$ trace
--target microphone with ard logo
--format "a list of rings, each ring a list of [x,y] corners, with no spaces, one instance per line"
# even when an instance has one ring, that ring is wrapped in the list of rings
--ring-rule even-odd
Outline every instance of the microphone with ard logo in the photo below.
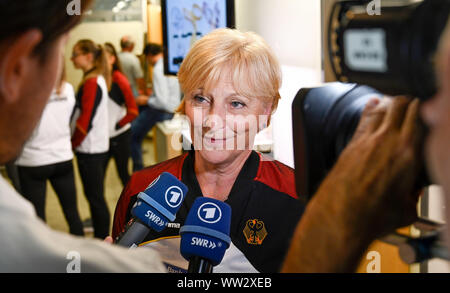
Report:
[[[203,197],[199,197],[194,202],[188,214],[183,227],[180,228],[181,240],[180,250],[183,257],[189,261],[188,273],[212,273],[213,267],[219,264],[222,260],[226,250],[230,246],[231,240],[229,236],[231,220],[231,207],[225,203],[215,199]]]
[[[146,190],[138,194],[136,202],[131,211],[133,218],[126,227],[124,232],[116,239],[116,244],[127,247],[137,247],[144,239],[150,230],[150,228],[160,233],[164,229],[165,229],[169,221],[174,221],[177,213],[187,193],[188,187],[170,173],[164,172],[148,186]]]

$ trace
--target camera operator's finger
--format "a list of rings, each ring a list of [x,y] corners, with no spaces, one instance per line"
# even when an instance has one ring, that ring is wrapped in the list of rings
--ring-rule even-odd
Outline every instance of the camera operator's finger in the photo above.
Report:
[[[415,136],[419,137],[418,133],[417,132],[417,125],[419,114],[419,101],[417,98],[412,101],[408,107],[401,131],[402,138],[407,142],[408,142],[412,141]]]
[[[379,126],[385,114],[384,110],[378,107],[381,101],[379,98],[371,98],[367,103],[363,111],[357,128],[354,135],[354,138],[357,138],[365,134],[373,133]]]
[[[403,124],[408,107],[408,106],[412,99],[403,96],[399,96],[392,99],[388,107],[387,112],[382,123],[381,131],[392,130],[400,130]]]

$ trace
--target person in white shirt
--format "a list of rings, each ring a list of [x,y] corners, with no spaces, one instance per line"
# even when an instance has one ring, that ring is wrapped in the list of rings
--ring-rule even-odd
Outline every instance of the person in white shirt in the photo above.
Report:
[[[143,169],[142,150],[142,142],[146,135],[152,128],[158,122],[172,119],[175,111],[180,103],[181,97],[181,89],[177,78],[173,76],[168,76],[164,75],[164,63],[162,45],[151,43],[145,47],[144,52],[150,64],[153,64],[153,87],[151,96],[141,95],[135,100],[140,108],[140,112],[138,118],[133,121],[131,129],[132,134],[131,143],[131,155],[133,162],[133,171],[137,171]]]
[[[80,20],[80,16],[67,14],[68,1],[41,0],[30,1],[2,0],[0,4],[1,31],[0,42],[0,166],[16,159],[35,128],[47,103],[56,82],[61,66],[61,53],[68,38],[68,33]],[[111,245],[95,239],[88,239],[54,231],[38,218],[31,203],[18,194],[4,178],[0,175],[0,272],[16,273],[21,272],[55,272],[59,273],[74,272],[165,272],[158,254],[151,250],[137,249],[132,251]],[[88,9],[92,1],[88,0],[79,0],[83,11]]]
[[[46,220],[45,210],[46,206],[46,200],[47,180],[51,183],[58,197],[68,224],[70,233],[76,235],[84,235],[82,223],[77,208],[76,191],[73,167],[73,155],[71,143],[71,135],[70,122],[75,103],[75,98],[73,86],[65,81],[65,70],[63,69],[58,85],[53,91],[39,122],[31,137],[26,143],[20,156],[15,163],[18,167],[19,180],[21,187],[21,193],[34,205],[37,214],[42,220]]]

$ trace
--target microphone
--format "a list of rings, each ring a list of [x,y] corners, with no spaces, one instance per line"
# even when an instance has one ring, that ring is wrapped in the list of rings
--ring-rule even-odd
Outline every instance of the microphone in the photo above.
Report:
[[[189,261],[188,273],[212,273],[213,267],[219,264],[222,260],[226,251],[229,247],[232,239],[229,237],[231,220],[231,208],[228,204],[212,198],[199,197],[194,202],[191,209],[188,214],[183,227],[180,230],[181,240],[180,251],[183,257]]]
[[[140,192],[137,197],[137,200],[131,211],[133,218],[127,225],[124,232],[116,239],[116,244],[127,247],[133,248],[138,246],[144,239],[150,230],[150,228],[160,233],[164,229],[165,229],[169,221],[174,221],[177,213],[184,199],[188,189],[183,183],[170,173],[164,172],[149,185],[144,192]]]

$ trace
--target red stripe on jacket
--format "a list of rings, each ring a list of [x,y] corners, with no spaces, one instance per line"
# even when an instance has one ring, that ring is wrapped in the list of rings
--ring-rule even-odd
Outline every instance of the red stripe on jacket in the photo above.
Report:
[[[124,97],[127,110],[127,114],[118,122],[120,128],[131,122],[137,117],[139,113],[137,105],[129,82],[125,76],[120,71],[116,70],[113,74],[113,82],[117,84],[122,92]]]
[[[269,159],[264,159],[264,156],[259,153],[260,158],[260,162],[258,171],[257,175],[254,180],[262,183],[272,188],[273,189],[286,194],[298,200],[298,196],[296,191],[295,176],[294,169],[287,166],[278,161],[276,161]]]
[[[81,112],[79,117],[76,123],[76,128],[74,133],[72,137],[72,148],[76,148],[82,143],[88,132],[88,128],[93,114],[93,110],[97,93],[98,87],[97,81],[97,77],[93,77],[86,80],[82,87],[83,94],[81,98]]]

